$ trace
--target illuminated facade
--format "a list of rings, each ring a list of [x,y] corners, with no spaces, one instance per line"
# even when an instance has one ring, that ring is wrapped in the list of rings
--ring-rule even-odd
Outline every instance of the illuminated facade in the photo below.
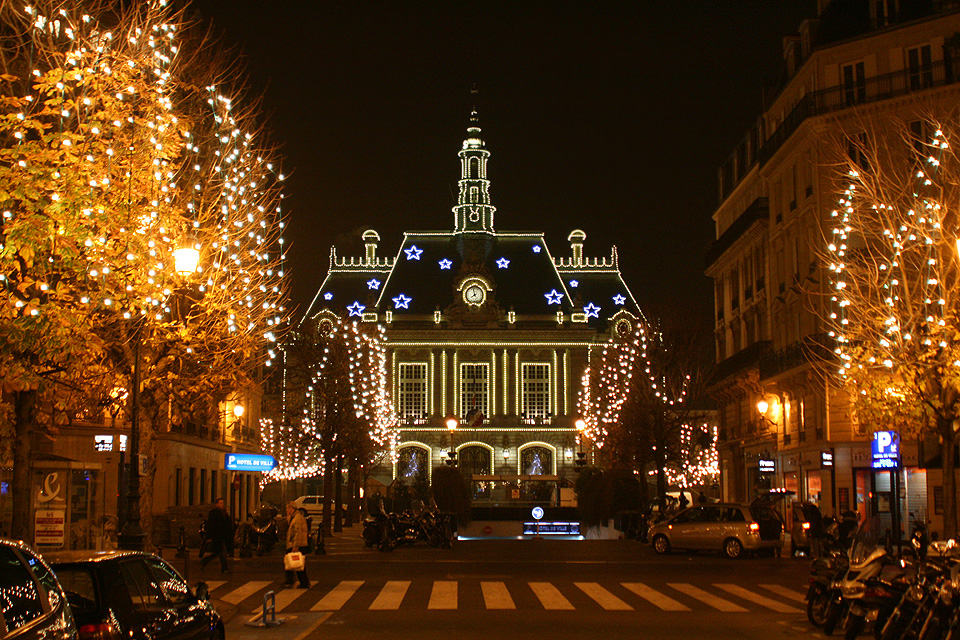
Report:
[[[811,363],[820,358],[829,358],[833,345],[827,334],[825,300],[829,300],[827,267],[817,260],[817,249],[832,232],[831,214],[839,196],[833,189],[826,151],[832,133],[841,132],[853,140],[877,124],[899,118],[915,131],[924,110],[955,106],[958,96],[957,9],[955,3],[920,3],[907,0],[844,2],[818,1],[818,18],[804,21],[798,35],[783,39],[787,80],[719,172],[720,204],[713,214],[717,237],[708,254],[706,274],[715,280],[715,328],[719,382],[712,388],[721,413],[720,462],[723,499],[744,500],[771,486],[796,491],[797,498],[817,501],[826,514],[848,510],[890,518],[891,473],[871,470],[870,434],[876,426],[857,422],[847,397]],[[935,472],[928,474],[916,440],[903,444],[901,513],[918,514],[938,525]]]
[[[476,476],[573,476],[577,395],[592,346],[608,338],[611,330],[632,333],[642,313],[619,272],[616,248],[605,258],[588,258],[583,255],[584,232],[575,229],[569,236],[570,254],[554,258],[541,233],[497,231],[487,175],[488,155],[474,111],[460,155],[459,203],[453,208],[453,231],[408,231],[394,257],[378,256],[379,235],[373,231],[364,232],[365,256],[342,258],[332,248],[328,273],[308,312],[309,317],[337,316],[366,323],[380,323],[385,328],[391,398],[400,422],[400,445],[394,475],[410,480],[444,463],[452,446],[463,473]],[[455,431],[446,427],[450,417],[458,420]]]

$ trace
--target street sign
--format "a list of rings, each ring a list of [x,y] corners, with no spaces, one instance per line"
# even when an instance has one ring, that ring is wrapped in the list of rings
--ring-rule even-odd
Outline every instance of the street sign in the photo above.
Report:
[[[871,444],[872,462],[872,468],[877,469],[896,469],[900,467],[899,434],[894,431],[878,431],[873,434],[873,440]]]
[[[277,466],[277,462],[272,456],[256,454],[229,453],[225,455],[225,470],[236,471],[269,471]]]
[[[542,519],[544,515],[544,511],[542,507],[537,506],[532,509],[531,514],[534,519],[538,521]]]

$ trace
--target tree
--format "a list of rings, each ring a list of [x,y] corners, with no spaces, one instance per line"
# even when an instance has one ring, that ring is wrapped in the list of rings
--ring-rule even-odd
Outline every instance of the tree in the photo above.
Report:
[[[865,128],[867,132],[839,137],[833,144],[840,207],[832,213],[833,231],[823,256],[830,268],[831,290],[825,313],[837,345],[835,369],[841,382],[850,392],[861,424],[873,423],[880,429],[897,429],[904,436],[927,432],[940,440],[944,487],[944,533],[948,538],[957,535],[957,496],[954,453],[959,437],[955,422],[960,418],[960,279],[957,250],[960,192],[960,159],[956,153],[960,123],[956,110],[944,116],[928,115],[912,125],[898,121]]]
[[[5,371],[2,403],[14,411],[3,427],[15,433],[14,533],[26,537],[29,499],[27,470],[33,433],[68,416],[83,398],[124,403],[130,421],[141,425],[148,453],[152,426],[159,421],[216,424],[218,402],[242,386],[253,383],[285,312],[279,165],[260,128],[256,106],[237,110],[231,97],[242,95],[235,72],[182,14],[159,0],[131,5],[93,0],[42,1],[26,7],[0,3],[2,86],[0,122],[0,206],[3,210],[0,253],[0,363]],[[188,278],[174,270],[176,253],[186,247],[199,253],[199,265]],[[149,499],[140,506],[149,515]]]
[[[711,352],[703,343],[703,336],[686,328],[666,327],[658,322],[636,328],[632,334],[611,338],[585,373],[580,398],[580,410],[587,424],[586,435],[605,451],[608,464],[638,470],[643,478],[651,467],[657,478],[657,492],[663,509],[668,481],[684,486],[695,481],[702,482],[716,472],[716,431],[708,426],[707,412],[703,407],[709,368],[704,355]],[[643,496],[647,488],[644,481],[640,488]]]

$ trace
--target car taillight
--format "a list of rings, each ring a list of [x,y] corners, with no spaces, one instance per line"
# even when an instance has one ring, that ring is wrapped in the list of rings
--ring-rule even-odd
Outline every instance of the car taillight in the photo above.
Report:
[[[805,522],[801,524],[803,530],[809,530],[810,526],[810,524],[809,522]]]
[[[89,624],[80,626],[78,630],[80,640],[114,640],[119,637],[114,627],[109,623],[97,623],[95,624]]]
[[[754,532],[759,531],[760,527],[758,523],[754,522],[753,522],[748,525],[749,530]]]

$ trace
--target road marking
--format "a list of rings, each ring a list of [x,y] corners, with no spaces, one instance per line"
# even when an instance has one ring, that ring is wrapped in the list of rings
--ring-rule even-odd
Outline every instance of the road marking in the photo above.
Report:
[[[435,581],[433,587],[428,607],[428,609],[435,610],[454,610],[458,608],[458,583],[455,581]]]
[[[806,598],[805,594],[776,584],[760,584],[759,586],[775,593],[783,597],[799,602],[804,602]]]
[[[802,610],[762,596],[737,585],[729,583],[715,583],[714,586],[746,600],[750,601],[777,612],[782,613],[802,613]]]
[[[411,583],[410,581],[388,581],[384,586],[379,594],[369,608],[371,610],[398,610],[405,595]]]
[[[495,609],[499,610],[508,609],[516,609],[515,604],[508,590],[503,582],[492,582],[482,581],[481,586],[485,603],[487,609]]]
[[[633,608],[625,602],[595,582],[578,582],[574,584],[587,595],[599,604],[606,610],[632,610]]]
[[[658,591],[657,591],[642,583],[621,583],[624,587],[658,607],[662,610],[669,611],[690,611],[690,608]]]
[[[297,589],[288,587],[275,592],[275,612],[281,612],[296,600],[307,593],[310,589]],[[250,613],[262,613],[262,604]]]
[[[363,583],[365,581],[341,581],[338,585],[312,607],[310,611],[331,611],[338,610],[350,599]]]
[[[700,601],[722,612],[746,612],[747,610],[727,600],[720,598],[687,583],[668,583],[668,586]]]
[[[528,582],[529,586],[540,601],[545,610],[574,610],[573,605],[551,584],[547,582]]]
[[[207,585],[209,592],[212,592],[219,587],[227,583],[226,581],[218,580],[211,580],[209,581],[204,581]]]
[[[251,581],[235,589],[220,599],[230,604],[237,605],[247,598],[263,588],[273,583],[270,581]]]
[[[295,638],[295,640],[304,640],[318,628],[322,624],[329,618],[332,616],[332,612],[326,612],[320,616],[319,620],[312,625],[305,631]]]

